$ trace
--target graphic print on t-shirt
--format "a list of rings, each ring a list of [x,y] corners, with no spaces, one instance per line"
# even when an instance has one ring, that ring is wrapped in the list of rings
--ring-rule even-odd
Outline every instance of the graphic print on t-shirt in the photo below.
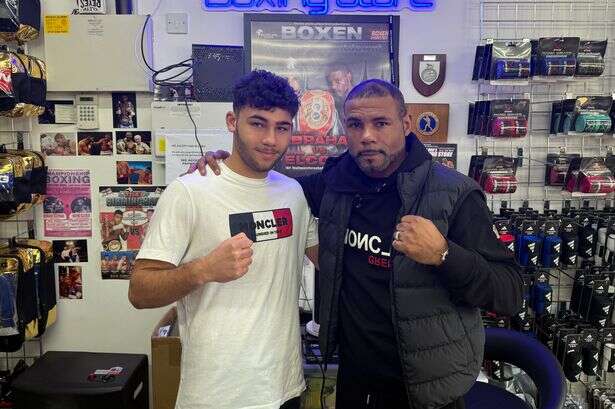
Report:
[[[378,235],[359,232],[352,229],[347,229],[346,231],[344,244],[348,247],[367,253],[367,262],[371,265],[386,269],[391,269],[390,251],[389,247],[392,240],[385,240]]]
[[[280,239],[292,236],[293,230],[293,223],[291,210],[287,208],[266,211],[232,214],[229,215],[229,222],[231,237],[243,232],[252,241],[257,242]]]

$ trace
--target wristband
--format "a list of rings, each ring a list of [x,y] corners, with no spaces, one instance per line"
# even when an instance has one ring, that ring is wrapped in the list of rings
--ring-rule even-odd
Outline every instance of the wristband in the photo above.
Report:
[[[615,189],[615,178],[611,176],[591,176],[583,175],[580,181],[579,188],[582,193],[612,193]]]
[[[544,56],[540,61],[540,71],[542,75],[551,76],[573,76],[576,70],[576,57],[556,56]]]
[[[527,119],[523,118],[512,118],[494,117],[491,121],[490,132],[490,136],[497,137],[523,137],[527,135],[527,128],[528,126]]]
[[[529,61],[520,59],[510,60],[495,60],[495,79],[507,79],[528,78],[530,74],[530,65]]]
[[[582,133],[605,133],[609,131],[612,127],[612,123],[611,119],[608,115],[600,114],[579,114],[575,122],[575,132]]]
[[[485,178],[484,185],[484,190],[488,193],[497,194],[514,193],[517,188],[517,181],[515,177],[510,175],[504,176],[489,175]]]

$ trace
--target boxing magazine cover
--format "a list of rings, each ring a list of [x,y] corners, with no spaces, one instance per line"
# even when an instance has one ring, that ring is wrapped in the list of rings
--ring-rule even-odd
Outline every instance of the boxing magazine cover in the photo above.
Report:
[[[377,78],[396,83],[397,73],[397,29],[398,19],[383,16],[320,16],[316,20],[310,16],[292,15],[263,15],[245,14],[246,69],[264,69],[286,77],[299,96],[301,108],[294,120],[294,132],[287,152],[275,170],[291,176],[307,175],[321,170],[327,158],[343,153],[348,147],[343,125],[343,102],[354,85],[367,78]]]
[[[147,232],[148,227],[156,205],[165,187],[161,186],[135,187],[99,186],[100,208],[99,218],[101,231],[101,270],[103,279],[129,279],[133,268],[135,259]]]

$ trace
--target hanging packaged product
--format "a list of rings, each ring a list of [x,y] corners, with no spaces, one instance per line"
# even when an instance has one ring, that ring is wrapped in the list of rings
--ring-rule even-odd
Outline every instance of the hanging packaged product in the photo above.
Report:
[[[492,157],[485,159],[480,176],[480,184],[483,188],[485,192],[493,194],[509,194],[514,193],[517,189],[516,168],[515,159],[503,157],[497,158]]]
[[[561,355],[561,362],[566,378],[571,382],[578,382],[582,371],[582,364],[583,358],[581,352],[581,334],[572,334],[563,337],[563,343]]]
[[[30,335],[37,332],[38,306],[36,300],[36,280],[33,267],[33,261],[31,256],[26,250],[15,248],[0,249],[0,293],[2,301],[0,305],[0,352],[14,352],[20,349],[26,339],[26,331]]]
[[[484,56],[484,50],[485,46],[477,46],[476,49],[474,64],[472,79],[474,81],[476,81],[483,78],[481,70],[483,58]]]
[[[580,225],[578,231],[579,245],[578,250],[579,256],[585,259],[593,258],[594,254],[595,244],[598,238],[597,225],[597,219],[590,211],[587,213],[580,216],[579,223]]]
[[[11,54],[5,51],[0,50],[0,112],[10,110],[14,108],[16,104],[16,97],[15,95],[12,77],[13,70],[11,60]]]
[[[561,254],[562,241],[558,234],[560,229],[560,220],[546,220],[541,227],[542,244],[541,255],[541,262],[542,266],[548,268],[559,267]]]
[[[35,240],[31,239],[16,239],[14,246],[22,249],[28,252],[32,257],[34,264],[34,268],[36,288],[35,294],[37,299],[38,309],[38,321],[36,333],[30,333],[26,332],[26,339],[32,336],[38,337],[42,336],[47,329],[57,321],[57,307],[55,283],[55,278],[52,243],[48,241]]]
[[[490,101],[490,107],[488,132],[487,136],[498,137],[523,137],[527,135],[528,131],[529,103],[529,99],[510,99],[506,100],[498,100]]]
[[[470,103],[469,107],[468,116],[468,135],[481,135],[481,115],[484,108],[484,104],[488,101],[477,101],[474,103]]]
[[[493,41],[492,45],[492,49],[490,65],[490,79],[495,80],[500,80],[523,79],[529,78],[530,73],[531,44],[529,39],[518,42]]]
[[[581,156],[578,154],[548,154],[546,163],[545,186],[564,186],[564,184],[568,168],[573,158]]]
[[[605,63],[604,58],[607,47],[607,40],[600,41],[582,40],[580,43],[577,58],[576,76],[599,76],[603,74],[605,67]]]
[[[33,40],[39,37],[41,26],[41,9],[40,0],[15,0],[3,2],[0,8],[0,39],[7,41],[16,41],[22,43]]]
[[[474,134],[474,120],[475,122],[474,113],[476,105],[475,103],[469,103],[468,116],[467,134],[470,135]]]
[[[504,158],[500,155],[474,155],[471,157],[468,176],[473,179],[478,183],[480,183],[483,170],[484,164],[487,159],[494,158]]]
[[[45,109],[47,84],[46,77],[46,67],[43,61],[33,57],[20,53],[13,53],[8,53],[11,66],[10,82],[11,82],[14,100],[6,102],[15,102],[12,104],[4,104],[3,108],[0,112],[0,115],[11,117],[20,117],[24,116],[33,117],[41,115]],[[3,57],[3,52],[0,56],[0,63]]]
[[[549,131],[550,135],[556,135],[562,132],[563,125],[563,121],[561,120],[562,116],[563,108],[563,101],[556,101],[552,103],[551,119],[550,122],[550,127]]]
[[[492,55],[493,48],[493,44],[489,43],[483,47],[483,55],[480,61],[481,65],[479,69],[479,79],[483,79],[485,80],[489,79],[490,75],[490,66]]]
[[[580,133],[603,134],[609,131],[612,127],[612,122],[610,114],[612,103],[612,97],[608,96],[580,96],[575,99],[567,99],[562,102],[562,113],[559,119],[563,118],[563,122],[561,126],[562,133],[567,134],[571,134]]]
[[[19,6],[17,1],[4,1],[0,3],[0,33],[5,34],[10,34],[14,35],[18,31],[19,27],[18,6]]]
[[[21,157],[24,169],[24,177],[32,196],[31,204],[35,205],[43,202],[46,191],[47,177],[47,168],[45,164],[43,155],[39,152],[28,150],[7,150],[7,153],[16,157]]]
[[[539,39],[538,50],[538,70],[537,74],[543,76],[574,76],[577,64],[577,54],[579,49],[580,37],[552,37],[550,38],[543,38]]]
[[[607,132],[610,134],[615,134],[615,103],[613,104],[612,104],[610,113],[609,115],[611,119],[611,124],[612,122],[611,129]]]
[[[24,204],[31,202],[31,194],[25,176],[22,159],[11,155],[0,153],[0,218],[5,218],[10,217],[19,211],[25,210],[29,207]]]
[[[536,315],[540,316],[544,314],[551,314],[552,298],[552,288],[549,283],[548,272],[541,271],[543,272],[537,272],[534,278],[531,290],[530,302],[530,306]]]
[[[605,159],[601,157],[588,157],[584,158],[572,158],[565,181],[565,190],[572,193],[578,192],[584,194],[607,194],[615,191],[615,178],[605,163]]]
[[[487,136],[488,132],[488,121],[491,101],[478,101],[478,109],[476,113],[475,133],[476,135]]]
[[[526,267],[538,267],[540,260],[542,240],[538,233],[537,221],[533,220],[527,220],[521,217],[514,222],[518,225],[516,229],[517,233],[515,246],[517,259],[520,265]]]
[[[581,332],[582,345],[581,350],[583,358],[582,369],[583,367],[583,373],[588,376],[594,376],[598,374],[599,359],[598,338],[598,329],[586,329]]]
[[[531,49],[530,68],[530,76],[533,77],[537,75],[539,75],[538,72],[538,55],[539,41],[537,40],[532,40],[530,41],[531,45]]]
[[[599,171],[589,170],[584,172],[580,172],[579,181],[579,191],[582,193],[603,193],[607,194],[615,191],[615,178],[608,169],[606,174]]]
[[[508,219],[498,220],[494,221],[494,227],[498,233],[498,237],[499,241],[503,243],[505,247],[507,247],[510,251],[515,252],[515,241],[516,239],[510,228],[509,223],[510,223]]]

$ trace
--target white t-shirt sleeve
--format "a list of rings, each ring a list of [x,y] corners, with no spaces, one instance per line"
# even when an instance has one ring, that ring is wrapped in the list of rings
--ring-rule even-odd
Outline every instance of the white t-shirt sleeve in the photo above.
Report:
[[[318,222],[317,220],[308,209],[309,214],[308,229],[306,248],[310,248],[319,244],[318,235]]]
[[[174,180],[165,190],[158,201],[145,238],[136,259],[149,259],[167,262],[175,265],[179,265],[185,254],[191,240],[194,223],[193,202],[188,190],[179,180]]]

